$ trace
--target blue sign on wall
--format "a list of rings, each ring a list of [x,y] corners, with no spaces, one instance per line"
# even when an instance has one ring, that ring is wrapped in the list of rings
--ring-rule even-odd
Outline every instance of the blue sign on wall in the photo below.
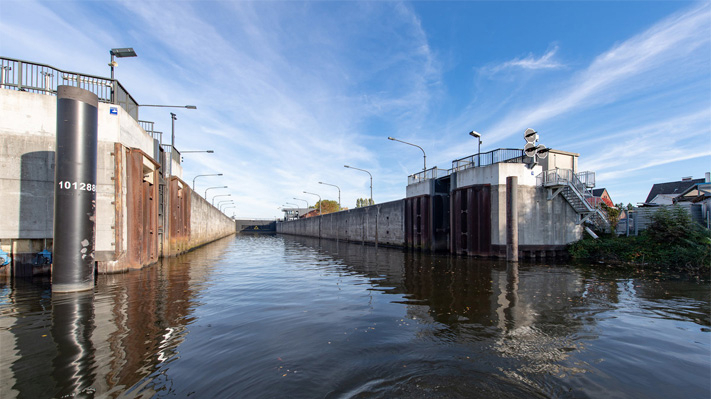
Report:
[[[118,113],[118,111],[117,107],[110,107],[110,114],[115,115],[119,114]]]

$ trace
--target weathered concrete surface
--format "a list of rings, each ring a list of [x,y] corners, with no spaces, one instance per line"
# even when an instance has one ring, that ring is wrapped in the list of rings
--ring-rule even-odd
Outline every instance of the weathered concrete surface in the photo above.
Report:
[[[223,213],[194,191],[190,190],[191,195],[190,224],[190,236],[188,242],[188,251],[200,246],[224,237],[235,234],[236,230],[236,225],[234,220]]]
[[[366,243],[395,246],[405,246],[404,229],[404,200],[390,202],[323,215],[315,217],[277,223],[277,232],[279,233]]]
[[[0,268],[0,275],[9,275],[12,268],[26,275],[45,273],[49,266],[37,262],[37,253],[43,249],[52,251],[54,178],[57,97],[0,88],[0,182],[0,248],[13,256],[13,265]],[[137,122],[119,106],[100,103],[98,113],[97,206],[95,247],[99,273],[121,272],[133,267],[142,267],[146,264],[133,265],[126,255],[130,252],[128,235],[131,218],[126,199],[128,191],[127,151],[140,151],[150,160],[156,153],[157,142],[141,128]],[[217,221],[212,212],[196,209],[201,214],[192,219],[198,232],[186,242],[182,252],[223,236],[226,231],[234,233],[234,222],[226,229],[226,220]],[[172,176],[181,177],[183,168],[173,161]],[[159,210],[157,205],[150,205],[151,212]],[[203,223],[198,219],[205,216],[210,220]],[[159,184],[153,176],[151,184]],[[156,261],[151,257],[146,262]]]
[[[413,184],[409,184],[406,188],[406,198],[416,197],[423,195],[430,195],[434,194],[434,179],[429,179],[431,180],[426,180],[418,182]]]

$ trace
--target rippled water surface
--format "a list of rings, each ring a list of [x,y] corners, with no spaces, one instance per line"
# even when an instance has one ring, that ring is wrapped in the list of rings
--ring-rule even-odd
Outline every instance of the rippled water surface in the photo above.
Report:
[[[338,398],[343,397],[376,398],[536,397],[707,398],[711,395],[711,327],[709,283],[653,275],[633,278],[606,271],[604,264],[590,267],[523,263],[514,267],[502,262],[412,253],[400,250],[282,236],[238,236],[217,242],[180,257],[141,270],[119,275],[99,276],[94,293],[53,295],[46,282],[0,281],[0,397],[52,397]]]

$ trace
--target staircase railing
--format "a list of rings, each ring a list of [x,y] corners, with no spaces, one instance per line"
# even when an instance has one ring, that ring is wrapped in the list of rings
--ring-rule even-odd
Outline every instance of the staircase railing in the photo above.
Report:
[[[576,211],[577,213],[587,215],[581,220],[584,220],[589,217],[592,223],[605,230],[610,229],[610,224],[606,217],[597,206],[600,201],[595,201],[591,189],[594,185],[595,178],[593,172],[585,172],[575,173],[569,169],[551,169],[553,170],[544,171],[537,176],[537,185],[551,188],[558,187],[566,199]],[[575,206],[578,201],[584,208],[579,209]],[[567,197],[571,195],[577,199]]]

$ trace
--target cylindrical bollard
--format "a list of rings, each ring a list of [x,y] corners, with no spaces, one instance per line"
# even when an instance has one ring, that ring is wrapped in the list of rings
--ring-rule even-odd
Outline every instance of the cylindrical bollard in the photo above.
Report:
[[[98,99],[96,95],[88,91],[70,86],[58,86],[55,170],[55,182],[53,244],[54,250],[52,270],[52,291],[57,292],[68,292],[90,290],[94,285],[94,267],[97,165]]]
[[[509,176],[506,180],[506,227],[507,249],[507,261],[518,261],[518,218],[517,201],[517,176]]]

